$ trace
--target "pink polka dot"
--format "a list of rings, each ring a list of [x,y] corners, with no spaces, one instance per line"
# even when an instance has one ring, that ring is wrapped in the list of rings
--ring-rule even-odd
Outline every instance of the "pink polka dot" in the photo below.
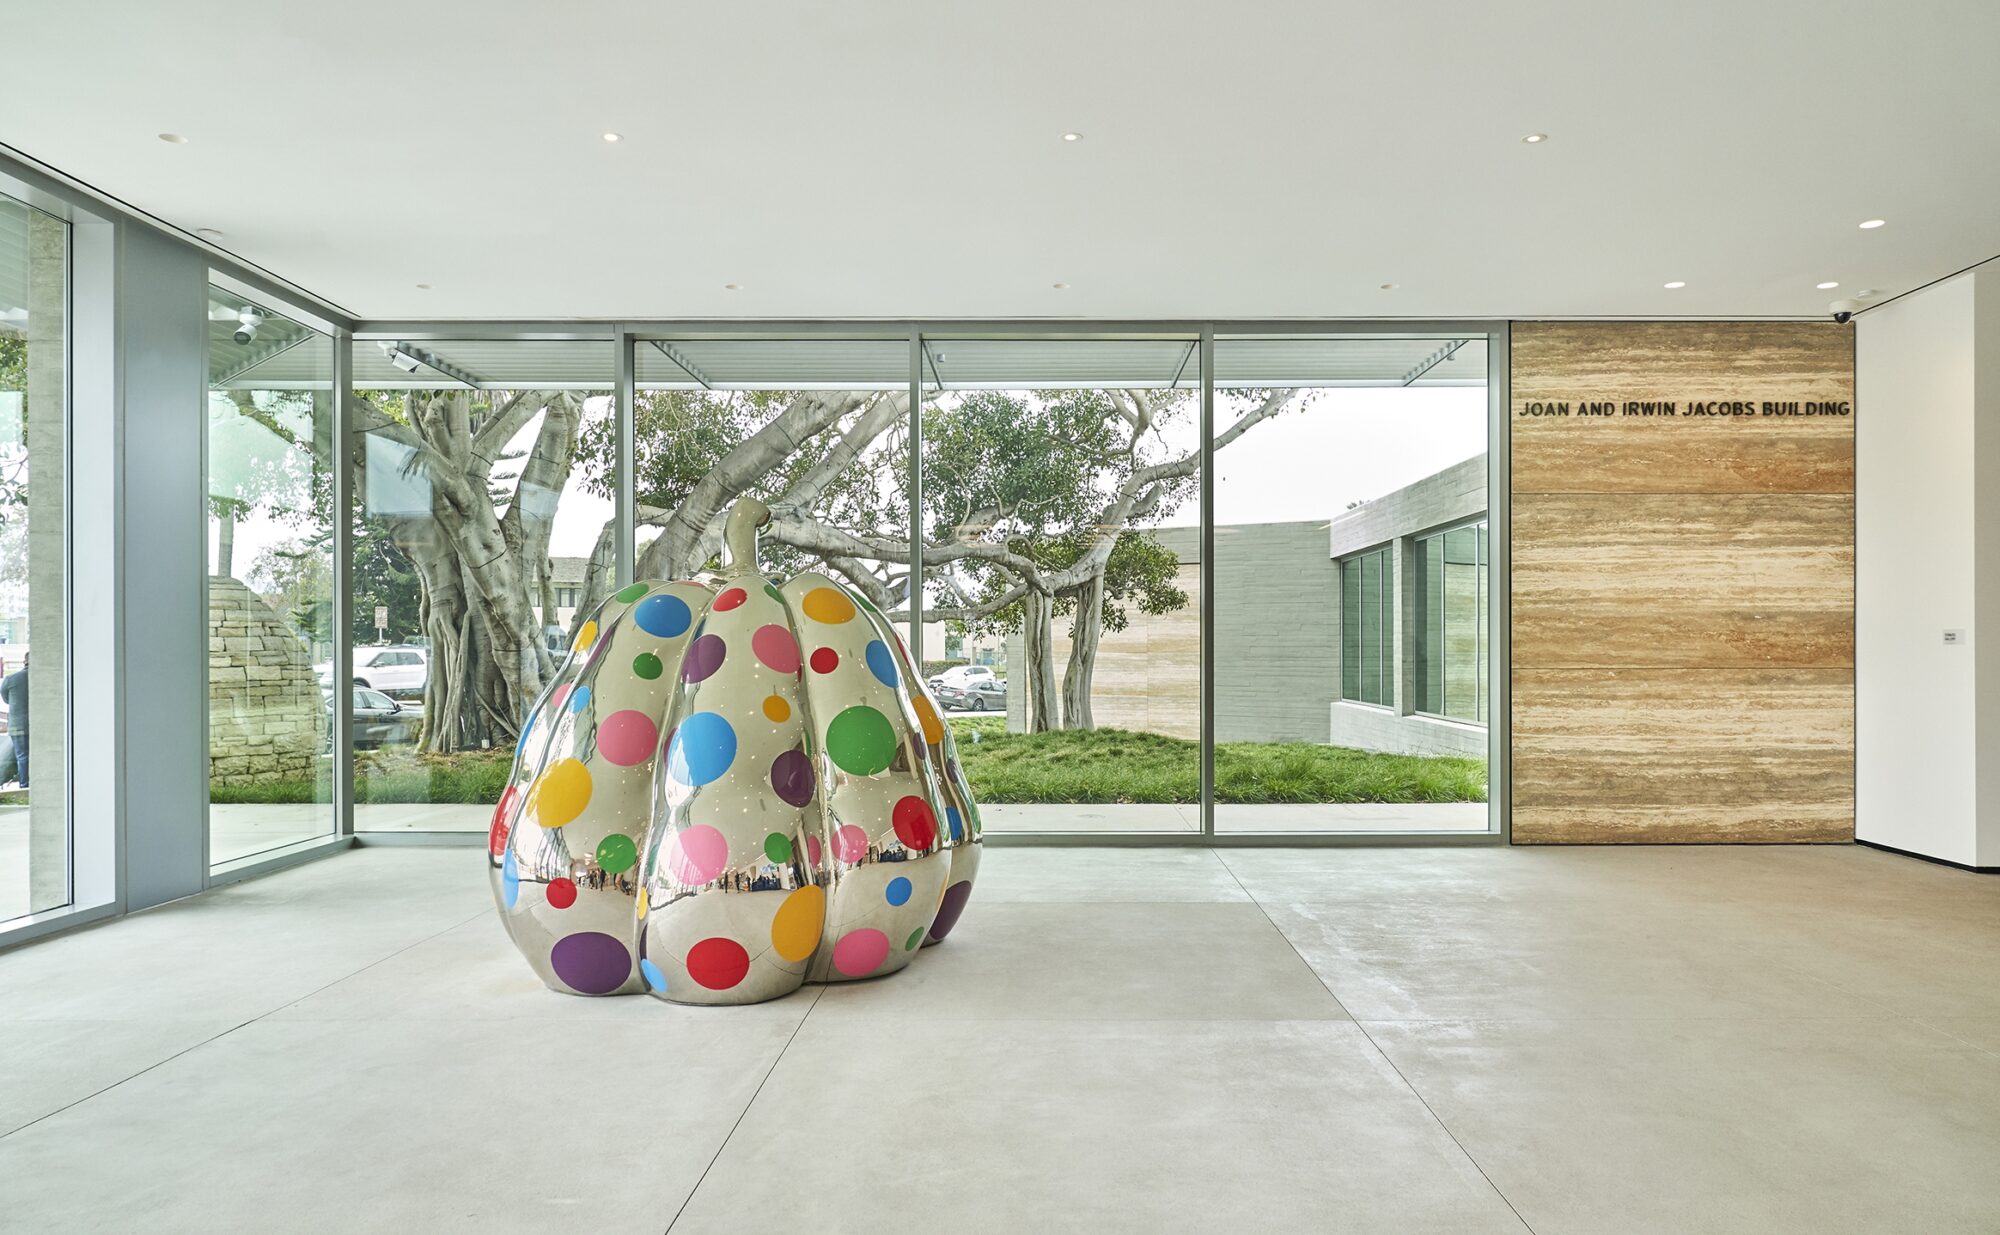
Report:
[[[677,833],[668,841],[667,867],[675,878],[684,884],[696,886],[711,882],[722,872],[728,861],[728,842],[721,832],[711,826],[695,825]]]
[[[867,834],[857,825],[844,825],[837,829],[833,841],[834,856],[840,861],[852,863],[861,861],[867,851]]]
[[[596,732],[597,752],[610,762],[620,766],[635,766],[648,760],[660,738],[654,721],[642,712],[628,709],[612,713],[601,722]]]
[[[818,835],[808,835],[806,842],[806,849],[809,866],[816,869],[820,866],[822,855],[822,845]]]
[[[770,623],[760,628],[752,634],[751,646],[755,657],[768,667],[780,673],[797,673],[800,667],[800,654],[796,639],[785,626]]]
[[[882,931],[870,928],[852,930],[841,937],[835,944],[833,955],[834,966],[842,975],[859,978],[871,974],[886,960],[890,947],[889,939]]]

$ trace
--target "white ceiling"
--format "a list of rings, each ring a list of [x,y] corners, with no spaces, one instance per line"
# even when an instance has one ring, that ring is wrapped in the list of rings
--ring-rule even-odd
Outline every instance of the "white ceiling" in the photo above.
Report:
[[[1992,0],[1522,0],[1501,4],[1020,0],[698,3],[689,0],[0,1],[7,73],[0,83],[0,141],[185,228],[221,228],[228,249],[366,318],[1643,316],[1816,314],[1861,287],[1892,295],[2000,253],[2000,4]]]

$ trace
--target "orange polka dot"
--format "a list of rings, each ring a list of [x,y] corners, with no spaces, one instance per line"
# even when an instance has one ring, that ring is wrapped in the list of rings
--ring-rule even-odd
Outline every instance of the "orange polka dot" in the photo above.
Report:
[[[779,907],[772,921],[771,936],[773,950],[787,962],[803,961],[812,955],[819,943],[823,926],[826,894],[818,885],[809,884],[792,891]]]
[[[943,740],[945,732],[944,726],[930,700],[919,693],[911,698],[926,744],[935,745]]]
[[[783,723],[791,717],[791,706],[785,699],[777,695],[770,695],[763,702],[762,709],[767,718],[776,723]]]

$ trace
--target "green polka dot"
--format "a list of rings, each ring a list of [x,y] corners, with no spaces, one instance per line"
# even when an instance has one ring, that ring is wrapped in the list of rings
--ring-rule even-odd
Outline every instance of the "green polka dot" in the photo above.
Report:
[[[905,951],[914,951],[920,944],[925,932],[924,928],[921,927],[911,933],[906,942],[905,947]]]
[[[632,603],[646,595],[649,590],[648,585],[643,583],[635,583],[615,593],[615,599],[624,603]]]
[[[787,864],[792,858],[792,845],[788,837],[781,833],[774,832],[767,836],[764,846],[764,852],[770,861],[777,864]]]
[[[634,659],[632,667],[635,674],[642,679],[651,680],[659,678],[663,671],[663,663],[657,655],[649,652],[640,654]]]
[[[635,842],[624,834],[613,833],[603,838],[596,847],[596,858],[600,868],[608,874],[617,874],[632,868],[636,862],[637,854]]]
[[[888,768],[893,760],[897,745],[895,732],[887,717],[873,707],[858,705],[846,709],[834,717],[827,730],[826,750],[838,768],[855,775],[874,775]]]
[[[773,599],[783,603],[783,598],[782,594],[776,586],[767,582],[764,586],[764,592]]]

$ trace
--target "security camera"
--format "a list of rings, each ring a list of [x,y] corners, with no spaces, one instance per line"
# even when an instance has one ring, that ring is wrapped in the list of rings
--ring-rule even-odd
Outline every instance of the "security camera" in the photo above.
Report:
[[[245,309],[238,316],[239,324],[232,337],[237,345],[246,345],[254,340],[263,317],[261,313],[253,309]]]
[[[381,346],[385,357],[394,367],[404,372],[415,372],[422,364],[416,357],[401,349],[398,343],[384,342]]]
[[[1829,310],[1835,323],[1840,324],[1845,324],[1850,321],[1854,313],[1863,307],[1861,301],[1849,299],[1835,300],[1829,306]]]

